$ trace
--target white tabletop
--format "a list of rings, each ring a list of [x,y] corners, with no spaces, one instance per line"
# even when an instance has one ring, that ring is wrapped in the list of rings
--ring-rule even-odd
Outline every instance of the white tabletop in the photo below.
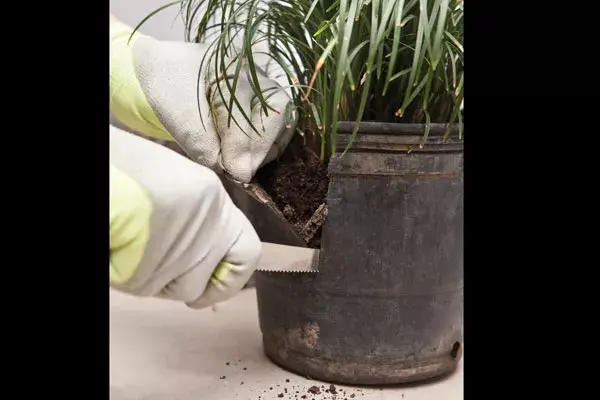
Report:
[[[183,305],[164,300],[132,297],[110,290],[110,400],[227,400],[231,399],[250,400],[303,400],[302,395],[308,400],[334,399],[339,400],[421,400],[458,400],[463,398],[463,361],[459,366],[459,371],[439,382],[407,387],[378,389],[356,388],[336,384],[336,395],[325,391],[330,385],[292,374],[274,365],[263,355],[254,289],[247,289],[230,301],[217,306],[216,310],[209,309],[198,311],[189,309]],[[313,386],[323,387],[320,394],[313,395],[307,391]]]

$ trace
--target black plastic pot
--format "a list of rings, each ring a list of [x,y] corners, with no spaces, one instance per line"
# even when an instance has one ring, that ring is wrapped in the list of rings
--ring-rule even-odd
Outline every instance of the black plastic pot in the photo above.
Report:
[[[352,148],[344,157],[334,155],[329,164],[330,183],[328,197],[329,214],[323,229],[319,274],[257,273],[256,280],[260,323],[265,353],[274,363],[299,374],[326,381],[349,384],[397,384],[433,378],[452,372],[462,356],[463,324],[463,145],[457,140],[442,142],[444,126],[433,126],[426,145],[420,149],[424,126],[420,125],[363,123]],[[353,123],[342,123],[337,147],[343,152],[353,127]]]

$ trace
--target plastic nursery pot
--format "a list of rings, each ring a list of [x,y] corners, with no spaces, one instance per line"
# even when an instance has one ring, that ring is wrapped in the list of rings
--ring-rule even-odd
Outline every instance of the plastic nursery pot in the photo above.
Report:
[[[402,124],[362,123],[352,149],[343,157],[335,155],[329,163],[330,186],[327,199],[329,211],[321,239],[320,272],[315,274],[256,273],[256,282],[260,324],[265,354],[279,366],[302,375],[334,383],[367,385],[407,383],[438,377],[454,371],[462,355],[463,325],[463,144],[455,138],[442,142],[445,126],[432,126],[426,146],[419,148],[425,130],[422,125]],[[354,124],[342,122],[338,139],[339,154],[344,151]]]

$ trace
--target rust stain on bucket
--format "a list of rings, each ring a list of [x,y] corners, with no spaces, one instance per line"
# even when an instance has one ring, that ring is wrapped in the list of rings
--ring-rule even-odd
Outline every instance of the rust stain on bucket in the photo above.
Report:
[[[319,333],[319,328],[318,324],[312,322],[303,326],[297,335],[298,338],[296,340],[298,344],[304,347],[311,349],[315,347],[318,341]]]
[[[292,329],[282,332],[281,331],[276,335],[276,339],[279,355],[283,358],[287,358],[288,352],[293,351],[311,350],[316,347],[318,342],[320,329],[318,324],[314,322],[309,322],[300,328]]]

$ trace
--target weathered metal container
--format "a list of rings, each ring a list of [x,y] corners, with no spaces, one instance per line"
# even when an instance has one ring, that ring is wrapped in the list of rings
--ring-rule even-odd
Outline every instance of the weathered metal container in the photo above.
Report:
[[[256,281],[260,323],[265,353],[274,363],[300,374],[329,382],[352,384],[392,384],[412,382],[436,377],[452,372],[462,356],[463,326],[463,144],[457,140],[442,141],[445,126],[433,125],[425,146],[419,147],[424,131],[423,125],[363,123],[351,149],[344,157],[334,155],[329,164],[330,183],[328,197],[329,214],[323,229],[319,274],[256,273]],[[353,127],[353,123],[342,123],[337,147],[343,152]]]

